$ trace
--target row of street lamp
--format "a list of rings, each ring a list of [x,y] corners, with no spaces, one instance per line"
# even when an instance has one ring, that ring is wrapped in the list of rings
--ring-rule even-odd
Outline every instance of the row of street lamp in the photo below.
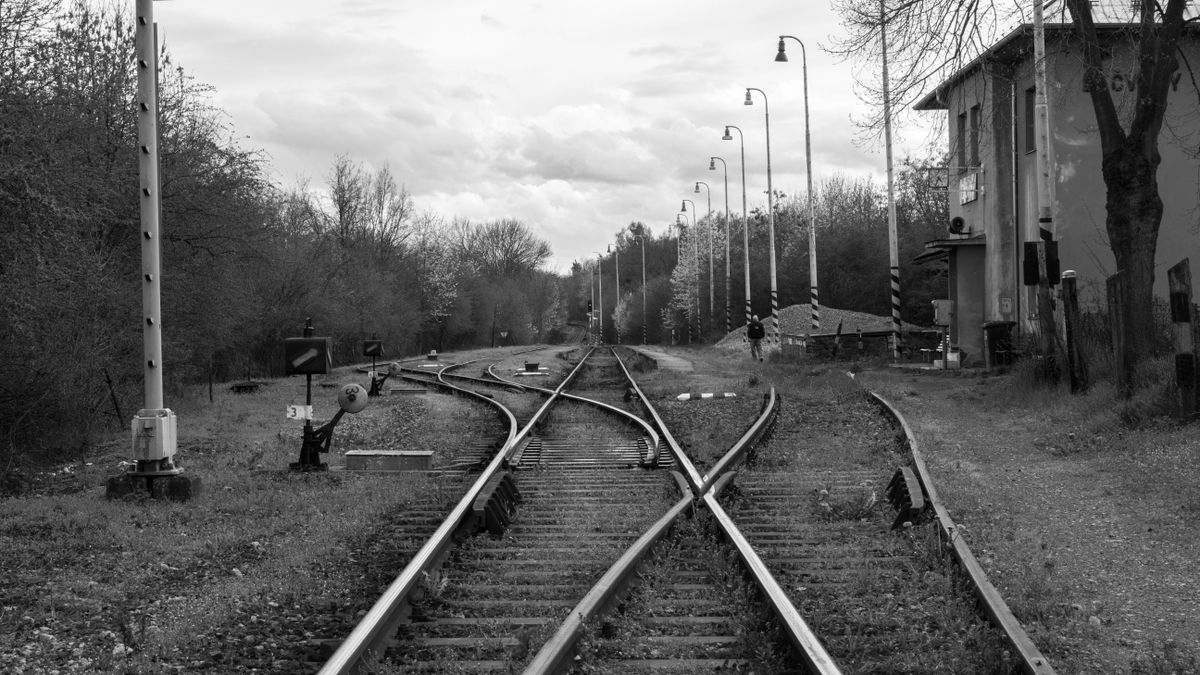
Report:
[[[800,45],[802,57],[803,93],[805,110],[805,143],[809,232],[810,303],[811,328],[815,333],[820,327],[820,315],[816,250],[816,227],[813,197],[809,103],[808,95],[806,50],[803,41],[791,35],[780,35],[775,62],[788,62],[784,41],[789,38]],[[776,260],[774,210],[770,142],[769,101],[765,92],[759,88],[747,87],[744,104],[748,106],[755,104],[751,92],[758,92],[763,100],[766,137],[769,257],[771,315],[769,321],[769,337],[775,344],[779,342],[778,295]],[[743,131],[737,125],[725,125],[722,140],[733,140],[731,129],[737,131],[740,147],[742,182],[742,221],[744,261],[745,320],[748,324],[752,317],[745,172],[745,146]],[[728,168],[725,158],[710,155],[709,169],[716,171],[716,161],[721,161],[724,174],[725,200],[725,314],[726,333],[732,330],[730,299],[731,286],[728,187]],[[710,232],[709,240],[709,317],[713,315],[715,298],[712,236]],[[697,274],[696,305],[696,321],[698,325],[700,304],[698,249],[698,241],[693,241],[693,264]],[[646,344],[645,243],[642,235],[643,308],[643,344]],[[699,220],[694,202],[684,198],[680,212],[687,221],[687,204],[692,204],[692,231],[696,233]],[[711,222],[711,188],[705,181],[695,181],[695,193],[699,193],[701,184],[706,188],[708,200],[708,216]]]

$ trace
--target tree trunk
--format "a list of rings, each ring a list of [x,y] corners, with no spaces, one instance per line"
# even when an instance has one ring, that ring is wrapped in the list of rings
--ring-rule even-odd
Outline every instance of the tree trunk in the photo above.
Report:
[[[1133,382],[1138,362],[1148,354],[1153,342],[1153,292],[1156,243],[1163,212],[1163,204],[1159,194],[1156,174],[1160,157],[1155,145],[1138,142],[1132,135],[1113,152],[1106,155],[1103,161],[1103,174],[1107,188],[1106,207],[1107,211],[1106,226],[1118,270],[1125,278],[1123,301],[1127,312],[1123,318],[1126,336],[1124,360],[1129,382]]]

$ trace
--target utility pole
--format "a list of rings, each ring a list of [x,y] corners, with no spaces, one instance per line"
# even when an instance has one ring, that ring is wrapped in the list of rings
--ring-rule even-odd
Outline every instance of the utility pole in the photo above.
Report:
[[[900,283],[897,221],[894,187],[894,179],[889,81],[887,54],[886,27],[887,18],[885,0],[880,0],[881,22],[882,72],[885,142],[887,181],[888,221],[891,296],[892,324],[893,359],[899,361],[901,354],[901,338]]]
[[[135,7],[135,59],[137,70],[137,111],[141,240],[144,407],[137,412],[131,423],[133,468],[127,474],[108,478],[106,492],[107,498],[120,498],[137,492],[182,501],[200,493],[200,478],[182,476],[183,470],[175,465],[174,458],[177,451],[177,418],[171,410],[164,407],[162,347],[160,218],[161,212],[158,152],[158,106],[156,25],[153,16],[153,0],[137,0]]]
[[[1035,129],[1036,133],[1038,232],[1036,247],[1038,274],[1038,305],[1039,341],[1042,357],[1042,373],[1049,380],[1058,380],[1057,354],[1059,341],[1050,286],[1058,280],[1050,278],[1052,274],[1057,275],[1056,246],[1054,242],[1054,226],[1052,210],[1052,170],[1049,152],[1048,90],[1047,83],[1043,0],[1034,0]]]

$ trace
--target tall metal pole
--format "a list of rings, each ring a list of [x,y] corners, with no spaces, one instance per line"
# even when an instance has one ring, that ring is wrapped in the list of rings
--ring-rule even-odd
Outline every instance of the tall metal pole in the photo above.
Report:
[[[734,125],[726,125],[722,140],[732,140],[729,129],[735,129],[739,132],[742,184],[742,215],[744,258],[744,281],[745,303],[745,324],[749,324],[752,314],[750,278],[749,245],[747,214],[747,199],[745,175],[744,142],[744,136],[742,130]]]
[[[725,303],[726,333],[731,332],[731,307],[730,294],[731,290],[730,273],[730,225],[727,164],[723,158],[712,156],[710,160],[710,170],[715,170],[715,161],[721,161],[723,166],[724,180],[725,220]]]
[[[589,288],[592,300],[589,315],[589,324],[588,326],[589,332],[593,330],[597,313],[596,298],[596,287],[593,281],[596,275],[594,271],[590,274],[589,281]]]
[[[601,344],[604,340],[603,331],[603,314],[602,279],[601,254],[597,252],[597,268],[598,290],[598,303],[597,305],[599,321],[598,327]]]
[[[707,195],[708,213],[707,217],[708,227],[709,259],[709,312],[710,328],[714,322],[713,317],[715,297],[714,282],[713,242],[712,223],[711,191],[710,187],[705,181],[696,181],[695,193],[699,193],[699,188],[702,184],[705,187]]]
[[[896,206],[894,192],[894,178],[888,64],[887,59],[886,24],[887,18],[886,13],[885,0],[880,0],[881,22],[882,72],[885,143],[887,170],[887,188],[891,295],[893,360],[899,360],[901,355],[901,328],[900,279]]]
[[[619,272],[619,243],[613,248],[614,256],[614,274],[616,281],[615,289],[616,293],[616,299],[614,305],[614,311],[615,313],[620,302],[621,288],[621,282]],[[620,345],[621,341],[620,324],[614,319],[614,327],[616,335],[616,343]]]
[[[137,466],[136,473],[155,475],[179,473],[171,461],[177,450],[177,421],[173,412],[164,407],[162,352],[160,214],[158,136],[157,55],[152,0],[136,0],[135,49],[137,67],[138,125],[142,278],[144,409],[139,410],[132,423],[134,452]]]
[[[693,263],[692,268],[695,275],[695,307],[696,311],[695,320],[697,341],[699,341],[702,335],[702,325],[700,321],[700,273],[698,252],[699,236],[698,218],[694,202],[688,199],[682,199],[681,212],[686,216],[686,205],[691,203],[692,209],[692,235],[690,239],[691,246],[693,253]]]
[[[808,93],[806,49],[804,43],[796,37],[782,34],[779,39],[778,52],[775,61],[780,62],[787,62],[784,38],[793,39],[800,45],[802,52],[803,93],[805,109],[805,139],[809,226],[810,301],[811,328],[815,334],[820,328],[820,311],[818,287],[818,273],[816,247],[816,225],[814,203],[810,125],[810,105]]]
[[[645,236],[643,230],[643,234],[639,236],[642,254],[642,283],[643,317],[643,345],[647,344],[647,332],[648,328],[647,303],[646,271]]]
[[[1039,336],[1045,374],[1057,378],[1057,367],[1052,359],[1058,343],[1058,330],[1054,312],[1048,272],[1047,243],[1053,241],[1055,233],[1051,196],[1052,184],[1049,135],[1048,96],[1043,8],[1043,0],[1034,0],[1035,127],[1036,137],[1038,232],[1037,248],[1039,277],[1037,297],[1038,301]]]
[[[764,100],[767,158],[769,249],[770,291],[771,299],[770,342],[777,346],[779,342],[778,293],[776,265],[776,254],[772,179],[770,151],[769,103],[765,93],[761,89],[750,87],[746,89],[745,105],[753,105],[753,101],[750,91],[756,91],[761,94]]]

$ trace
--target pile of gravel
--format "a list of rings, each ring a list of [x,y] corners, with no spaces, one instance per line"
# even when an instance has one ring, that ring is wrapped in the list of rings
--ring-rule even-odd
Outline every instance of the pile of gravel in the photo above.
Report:
[[[822,306],[820,310],[820,328],[814,332],[811,325],[811,308],[809,304],[789,306],[781,309],[779,315],[781,332],[785,334],[802,335],[813,332],[824,334],[835,333],[840,322],[843,334],[852,334],[859,330],[866,332],[891,330],[892,325],[890,316],[879,316],[871,314]],[[736,329],[720,340],[715,346],[719,348],[736,349],[744,348],[745,342],[745,326]],[[902,323],[903,331],[918,328],[908,323]],[[759,316],[765,324],[769,322],[769,316]]]

